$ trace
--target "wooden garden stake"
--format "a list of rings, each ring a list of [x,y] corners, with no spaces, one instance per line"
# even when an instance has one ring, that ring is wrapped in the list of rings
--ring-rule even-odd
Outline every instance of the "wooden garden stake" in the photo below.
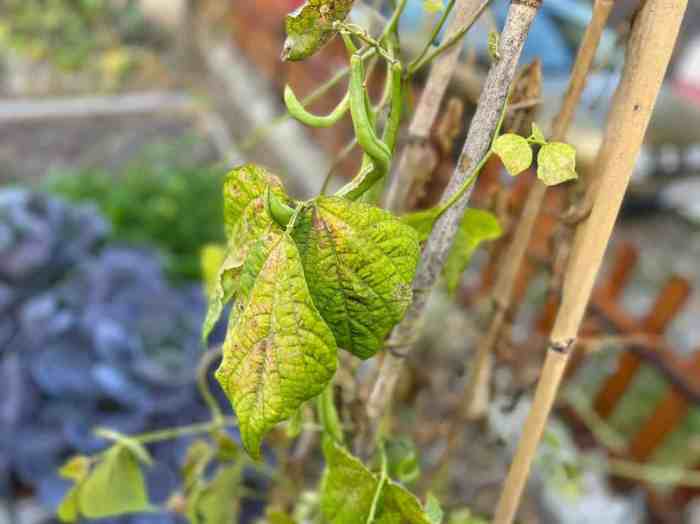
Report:
[[[546,358],[530,412],[524,426],[522,435],[495,513],[494,524],[510,524],[513,520],[543,431],[587,307],[599,268],[641,146],[648,123],[672,53],[686,5],[687,0],[646,0],[635,17],[627,50],[625,67],[610,110],[603,143],[597,157],[594,173],[586,196],[592,204],[590,215],[578,225],[564,281],[562,300],[551,335]]]
[[[517,223],[512,242],[502,257],[492,296],[494,312],[488,329],[479,342],[468,382],[465,389],[464,415],[468,418],[473,419],[483,417],[488,407],[493,348],[497,345],[512,300],[517,277],[529,245],[532,232],[546,193],[547,185],[536,180],[530,191],[521,216]],[[561,107],[552,124],[552,141],[564,141],[577,107],[596,53],[601,37],[614,2],[610,0],[596,0],[593,10],[592,18],[588,26],[579,49],[566,93]]]

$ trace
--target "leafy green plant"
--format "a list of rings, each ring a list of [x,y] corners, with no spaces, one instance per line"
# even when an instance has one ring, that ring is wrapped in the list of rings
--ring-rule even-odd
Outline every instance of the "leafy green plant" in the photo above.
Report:
[[[168,273],[176,281],[197,279],[201,276],[200,253],[205,244],[222,241],[224,235],[221,223],[222,203],[220,191],[223,174],[217,167],[190,167],[181,160],[193,148],[181,144],[154,148],[146,152],[143,157],[116,174],[96,169],[57,172],[48,177],[44,185],[46,190],[77,202],[90,201],[95,203],[112,224],[114,239],[130,243],[155,246],[164,256]]]
[[[422,502],[406,488],[421,474],[415,447],[379,432],[366,461],[350,452],[348,430],[335,406],[333,379],[339,364],[339,349],[364,361],[387,349],[386,339],[412,305],[421,256],[438,225],[475,182],[480,170],[495,153],[513,176],[529,168],[534,159],[533,148],[539,148],[539,177],[549,185],[575,177],[573,151],[567,144],[548,143],[537,126],[529,138],[499,133],[508,104],[503,105],[491,144],[468,178],[438,206],[399,217],[377,206],[392,163],[402,116],[407,83],[427,55],[432,59],[450,46],[439,47],[406,66],[401,60],[397,26],[407,0],[399,1],[380,36],[374,38],[364,28],[345,22],[353,1],[309,0],[287,18],[283,57],[294,61],[312,56],[336,33],[343,39],[349,54],[349,91],[332,112],[319,116],[308,111],[288,86],[284,96],[290,114],[309,126],[331,127],[349,112],[363,159],[357,175],[333,195],[320,194],[305,201],[288,195],[280,178],[259,165],[247,164],[233,169],[223,182],[223,215],[226,243],[224,250],[209,249],[203,261],[209,276],[214,262],[220,264],[214,278],[208,278],[209,307],[202,331],[205,339],[229,302],[233,303],[216,377],[234,409],[245,453],[233,453],[235,464],[261,464],[263,439],[280,423],[287,423],[287,438],[295,438],[306,424],[306,403],[315,398],[325,466],[318,491],[299,500],[293,514],[270,507],[267,522],[307,521],[342,524],[395,523],[439,524],[445,515],[434,495]],[[238,469],[222,469],[212,478],[204,473],[213,456],[221,453],[220,429],[231,424],[207,389],[206,370],[219,353],[213,349],[205,357],[198,381],[213,416],[209,423],[136,436],[128,440],[141,444],[188,433],[209,433],[209,441],[192,445],[185,465],[182,512],[195,522],[220,521],[219,486],[235,490]],[[496,217],[483,210],[468,210],[461,219],[442,272],[448,290],[454,289],[475,248],[502,233]],[[368,62],[386,66],[384,97],[374,106],[367,91]],[[479,522],[466,513],[451,520],[455,522]],[[437,24],[441,27],[455,2],[450,2]]]

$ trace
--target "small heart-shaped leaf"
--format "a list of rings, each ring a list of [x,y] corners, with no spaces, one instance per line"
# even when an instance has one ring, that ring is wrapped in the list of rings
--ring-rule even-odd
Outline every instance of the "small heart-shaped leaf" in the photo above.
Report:
[[[576,151],[571,145],[559,142],[550,142],[542,147],[538,155],[538,165],[537,176],[545,185],[550,186],[556,185],[577,178],[577,174],[575,170],[576,160]]]
[[[533,159],[532,149],[526,139],[516,134],[508,133],[498,137],[494,143],[493,150],[500,158],[509,174],[512,176],[516,176],[531,166]]]

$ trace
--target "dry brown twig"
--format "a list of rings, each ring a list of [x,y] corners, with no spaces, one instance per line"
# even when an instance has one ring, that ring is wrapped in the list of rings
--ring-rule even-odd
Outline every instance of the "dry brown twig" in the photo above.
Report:
[[[485,414],[488,406],[493,350],[500,338],[511,303],[518,274],[525,257],[535,223],[540,212],[546,191],[546,186],[537,180],[530,191],[521,216],[517,223],[512,241],[502,257],[492,295],[493,314],[486,332],[478,344],[473,366],[465,390],[464,415],[472,419],[479,418]],[[564,140],[576,110],[597,50],[600,39],[613,5],[613,0],[596,0],[591,21],[588,26],[578,52],[570,80],[561,108],[552,125],[552,139],[558,141]]]
[[[457,203],[444,212],[436,222],[426,243],[413,285],[414,300],[405,317],[392,331],[387,344],[391,350],[385,356],[368,402],[367,409],[370,425],[361,445],[361,452],[366,455],[374,445],[380,422],[393,395],[394,388],[403,364],[403,358],[412,348],[423,324],[428,297],[438,278],[472,192],[468,190]],[[511,4],[500,40],[499,51],[500,59],[494,62],[489,72],[459,160],[443,198],[448,198],[473,175],[478,162],[488,151],[510,88],[527,34],[540,5],[539,0],[525,2],[517,1]]]
[[[624,71],[610,110],[603,143],[595,164],[594,176],[587,188],[587,197],[592,204],[590,215],[578,224],[565,277],[561,304],[551,334],[545,362],[530,411],[496,510],[493,524],[509,524],[513,521],[537,449],[588,304],[599,268],[628,184],[678,33],[687,0],[646,0],[635,18],[627,50]]]

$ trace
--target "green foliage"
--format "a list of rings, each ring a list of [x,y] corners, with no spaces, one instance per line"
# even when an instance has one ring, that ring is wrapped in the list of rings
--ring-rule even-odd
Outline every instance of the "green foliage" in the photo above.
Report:
[[[417,480],[420,475],[420,462],[417,450],[414,443],[409,439],[404,437],[388,440],[385,446],[386,450],[388,474],[402,483],[408,484]]]
[[[139,62],[140,57],[121,45],[139,44],[147,32],[146,25],[136,0],[127,1],[125,7],[117,7],[107,0],[4,0],[0,5],[0,47],[12,48],[34,60],[48,60],[62,70],[72,71],[90,64],[105,70],[116,69],[110,72],[122,75]]]
[[[82,456],[72,457],[59,471],[60,475],[75,482],[60,504],[57,513],[62,522],[76,522],[81,517],[93,519],[149,511],[151,507],[148,501],[144,479],[139,464],[139,457],[129,447],[118,443],[94,459]]]
[[[325,439],[323,447],[326,466],[321,487],[321,510],[327,523],[332,524],[364,524],[368,522],[379,524],[401,523],[410,524],[432,524],[431,520],[417,498],[399,484],[367,469],[362,462],[353,456],[343,447],[329,439]],[[373,505],[376,511],[373,520],[369,520]]]
[[[537,176],[543,183],[549,186],[558,184],[578,178],[575,169],[576,151],[571,145],[559,142],[551,142],[542,146],[538,155],[538,167]]]
[[[302,60],[311,56],[327,43],[335,33],[333,26],[334,22],[345,20],[353,5],[354,0],[308,0],[295,11],[285,17],[285,27],[287,35],[282,56],[283,60]]]
[[[431,523],[432,524],[441,524],[444,518],[444,512],[437,498],[431,493],[429,493],[426,500],[425,509],[426,515]]]
[[[224,358],[216,375],[224,390],[235,405],[244,445],[251,456],[257,459],[262,436],[275,424],[291,417],[305,401],[319,394],[333,376],[337,363],[335,340],[312,301],[297,248],[291,237],[282,232],[272,232],[256,243],[243,267],[235,319],[233,319],[224,346]]]
[[[487,211],[469,208],[465,212],[455,237],[453,244],[443,268],[443,277],[449,292],[453,292],[459,284],[459,280],[464,272],[473,254],[482,242],[498,238],[503,233],[496,217]],[[416,230],[420,241],[426,241],[441,211],[440,207],[411,213],[400,217],[402,221]]]
[[[508,133],[500,136],[494,142],[493,150],[500,158],[508,173],[512,176],[516,176],[530,167],[533,160],[533,154],[531,146],[526,139],[516,134]]]
[[[483,518],[473,515],[469,509],[465,508],[451,513],[449,518],[447,522],[449,524],[489,524],[489,521]]]
[[[371,357],[380,349],[388,332],[404,315],[412,299],[411,284],[419,256],[419,244],[415,232],[385,211],[361,202],[354,202],[335,197],[319,197],[302,211],[293,234],[299,246],[308,283],[315,303],[324,319],[333,332],[338,346],[364,359]]]
[[[211,481],[200,481],[191,491],[187,499],[186,515],[191,524],[232,524],[238,521],[238,503],[239,497],[236,496],[241,486],[242,465],[238,463],[221,465]]]
[[[223,241],[221,221],[221,196],[220,191],[223,174],[219,169],[208,167],[189,167],[183,164],[185,157],[193,151],[185,144],[149,149],[143,157],[116,174],[101,170],[68,171],[53,173],[45,182],[45,188],[72,201],[92,201],[112,223],[114,239],[130,243],[156,246],[164,257],[169,276],[176,281],[199,279],[201,275],[200,253],[205,244]]]

